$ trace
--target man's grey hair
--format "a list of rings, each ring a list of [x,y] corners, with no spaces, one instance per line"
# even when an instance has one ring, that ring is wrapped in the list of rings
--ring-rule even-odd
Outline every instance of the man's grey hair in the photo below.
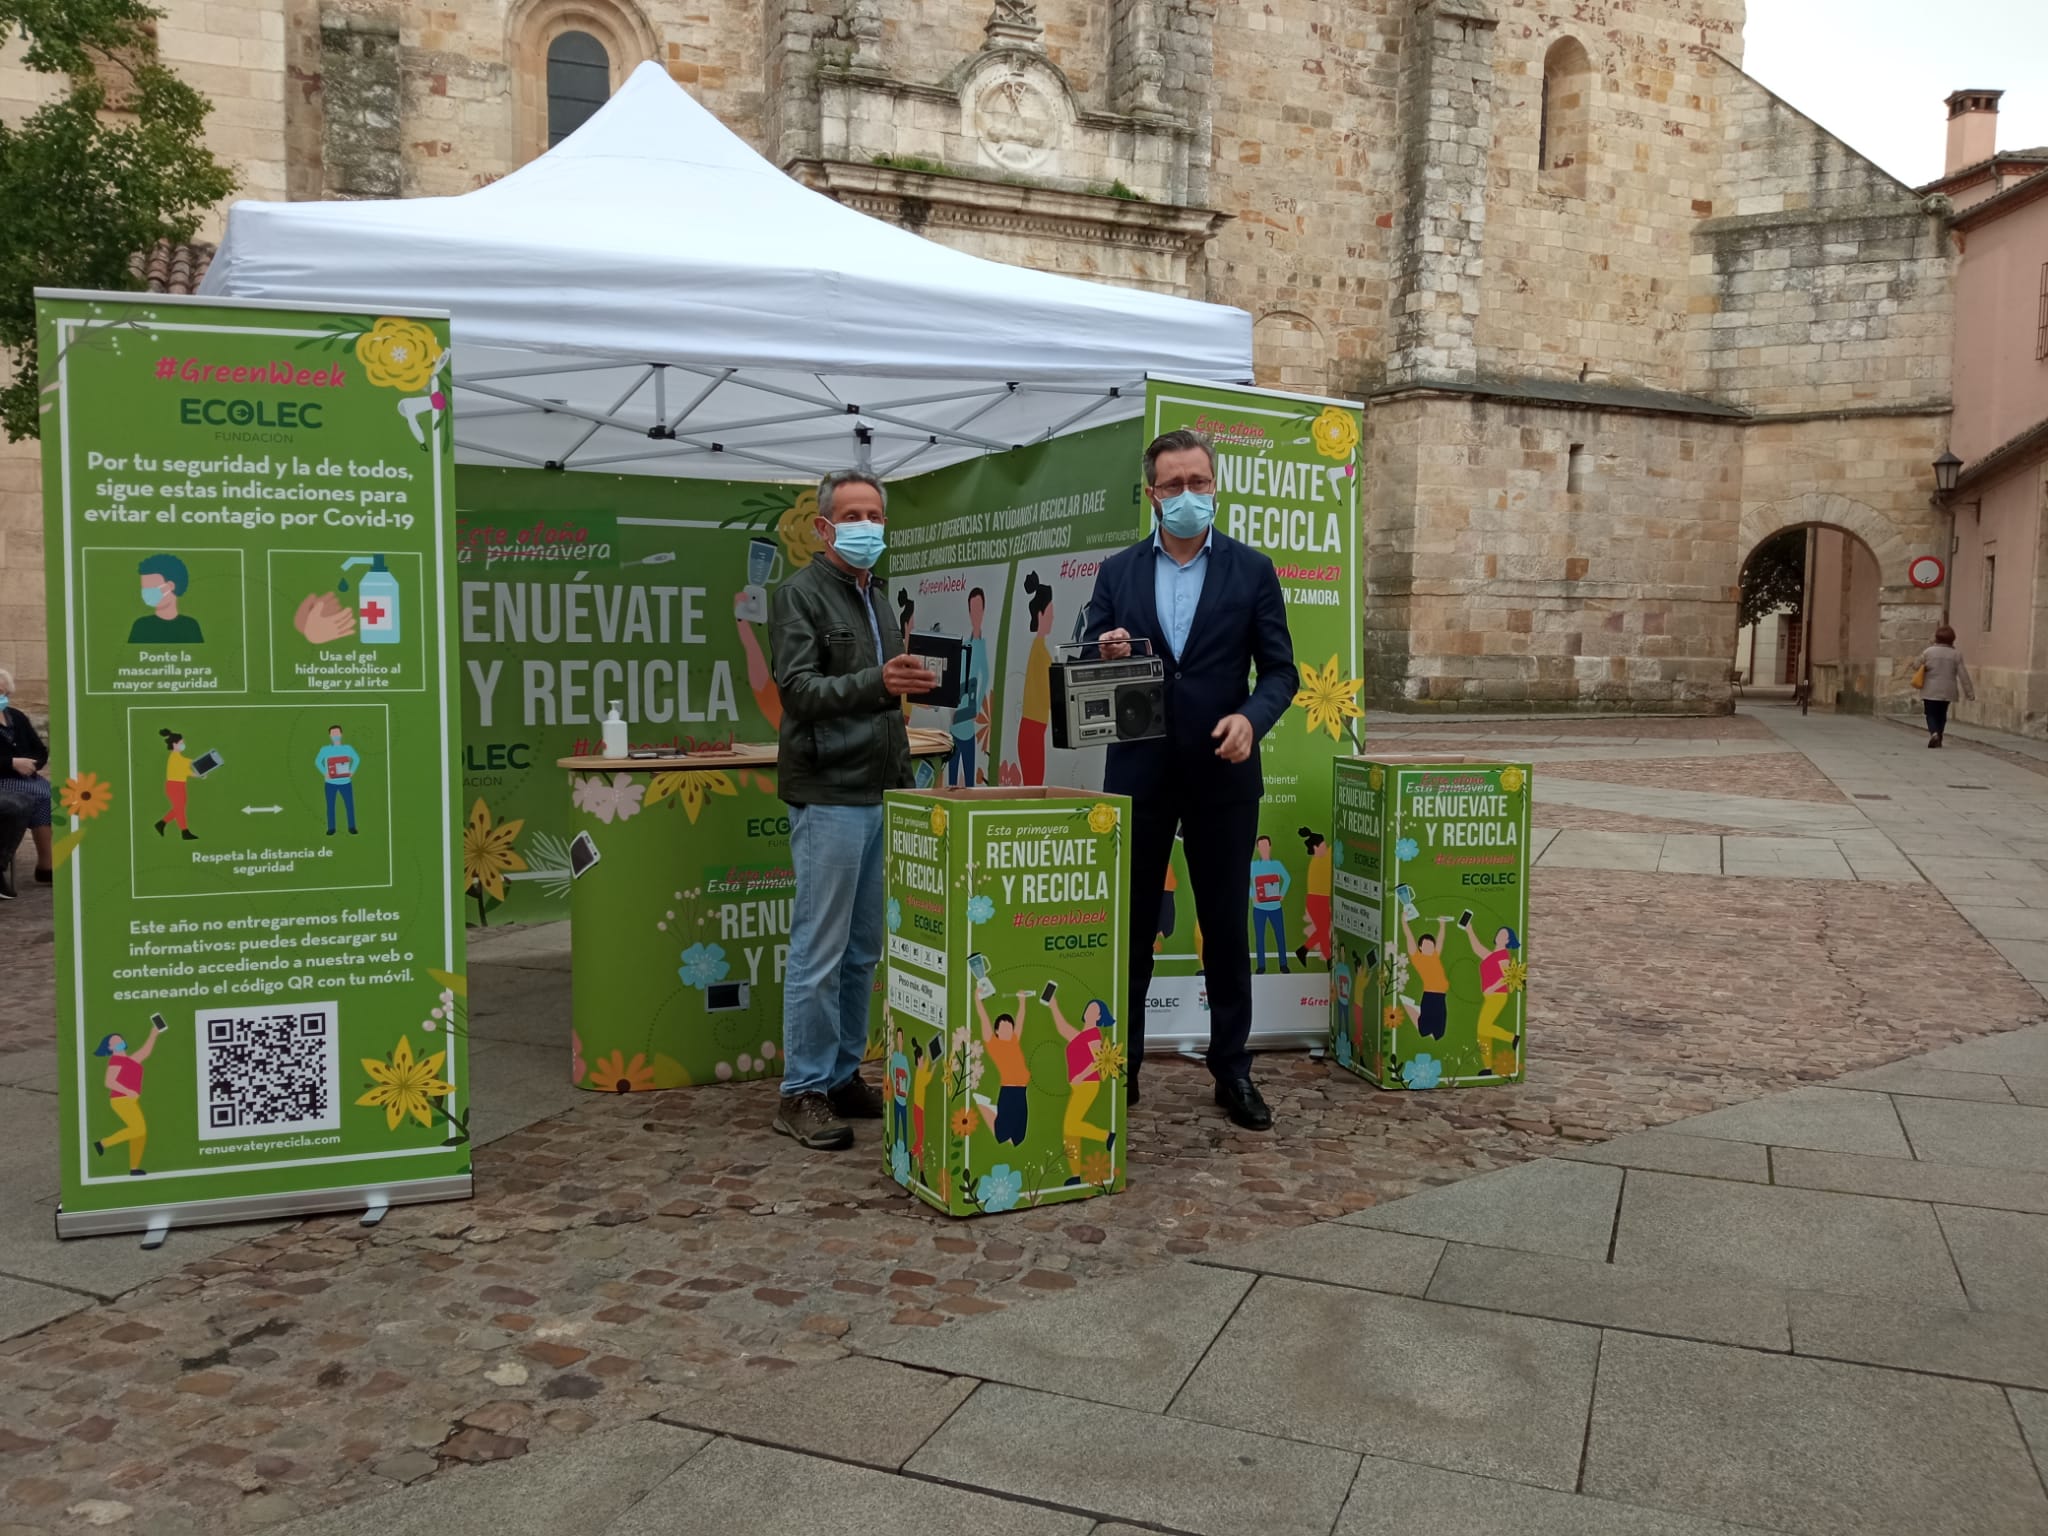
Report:
[[[15,682],[14,674],[4,666],[0,666],[0,693],[11,693]]]
[[[1161,454],[1198,449],[1206,455],[1213,478],[1216,463],[1213,445],[1207,437],[1193,430],[1179,429],[1160,435],[1151,442],[1144,453],[1144,466],[1145,482],[1148,487],[1157,484],[1156,463]]]
[[[887,509],[887,491],[881,481],[871,473],[856,469],[830,471],[821,478],[817,491],[818,513],[829,521],[832,519],[832,503],[837,489],[849,485],[864,485],[874,488],[881,498],[884,513]]]

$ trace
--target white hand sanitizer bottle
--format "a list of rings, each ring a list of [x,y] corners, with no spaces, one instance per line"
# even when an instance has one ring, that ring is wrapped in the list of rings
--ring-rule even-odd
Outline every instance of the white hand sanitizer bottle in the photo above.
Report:
[[[629,751],[627,724],[621,718],[618,704],[613,704],[609,708],[602,725],[602,739],[603,755],[610,759],[626,759]]]

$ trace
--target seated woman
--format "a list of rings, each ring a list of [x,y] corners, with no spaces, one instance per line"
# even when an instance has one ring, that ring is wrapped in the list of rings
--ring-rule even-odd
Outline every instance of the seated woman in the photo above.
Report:
[[[26,713],[13,706],[10,696],[15,681],[11,672],[0,667],[0,899],[12,899],[16,894],[13,876],[14,857],[24,828],[31,834],[37,854],[35,880],[48,884],[52,879],[51,785],[45,775],[50,753]]]

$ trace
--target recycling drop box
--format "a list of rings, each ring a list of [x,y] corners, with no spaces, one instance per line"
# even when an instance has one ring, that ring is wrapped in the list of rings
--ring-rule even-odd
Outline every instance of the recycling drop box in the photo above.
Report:
[[[1524,764],[1433,756],[1341,757],[1333,765],[1331,1053],[1338,1064],[1382,1088],[1416,1090],[1521,1082],[1525,1072],[1528,957],[1530,767]]]
[[[1029,787],[890,792],[885,807],[887,887],[882,1036],[886,1168],[892,1178],[925,1203],[957,1217],[991,1214],[1114,1193],[1125,1186],[1127,936],[1129,800],[1092,791]]]

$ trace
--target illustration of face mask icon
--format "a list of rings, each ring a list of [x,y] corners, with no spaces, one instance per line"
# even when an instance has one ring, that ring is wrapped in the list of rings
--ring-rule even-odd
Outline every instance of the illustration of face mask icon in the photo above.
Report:
[[[765,623],[768,619],[767,585],[782,575],[782,557],[778,546],[771,540],[756,538],[749,541],[747,570],[748,580],[735,607],[736,617],[746,622]]]
[[[165,594],[163,587],[145,583],[141,588],[141,599],[144,606],[153,609],[157,607],[163,602]]]

